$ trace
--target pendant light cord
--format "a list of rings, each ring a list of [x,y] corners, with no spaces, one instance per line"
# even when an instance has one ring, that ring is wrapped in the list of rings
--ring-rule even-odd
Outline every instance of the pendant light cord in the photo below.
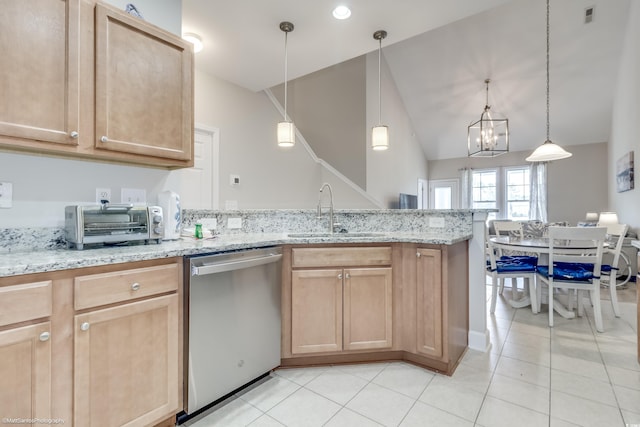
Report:
[[[288,31],[285,31],[285,53],[284,80],[285,80],[284,87],[284,120],[287,121],[287,97],[288,99],[287,92],[287,76],[288,52],[287,45],[288,35]]]
[[[382,37],[380,37],[379,40],[379,45],[378,66],[378,81],[379,103],[379,125],[381,125],[382,124],[381,119],[381,47]]]
[[[551,1],[547,0],[546,19],[546,141],[550,141],[550,99],[550,73],[549,69],[550,57],[550,25],[549,21],[550,11],[550,2]]]

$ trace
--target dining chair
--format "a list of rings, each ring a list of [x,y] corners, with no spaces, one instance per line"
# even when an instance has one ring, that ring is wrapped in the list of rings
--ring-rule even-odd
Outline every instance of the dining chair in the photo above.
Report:
[[[604,252],[612,255],[613,257],[611,264],[603,264],[601,270],[601,284],[609,287],[610,299],[615,317],[620,317],[620,309],[618,304],[617,289],[618,266],[623,243],[629,227],[625,224],[608,224],[606,227],[607,240],[612,245],[608,248],[604,249]]]
[[[603,326],[600,297],[601,271],[604,244],[607,227],[549,227],[549,266],[538,265],[537,270],[537,278],[541,285],[546,285],[548,289],[549,319],[549,326],[553,328],[554,304],[555,291],[562,289],[570,291],[575,290],[578,295],[578,315],[582,314],[583,302],[583,292],[588,291],[590,295],[594,313],[596,328],[599,332],[603,332]]]
[[[504,220],[496,220],[492,223],[497,236],[510,236],[517,237],[521,239],[524,237],[522,223],[518,221]],[[518,293],[517,280],[518,276],[509,279],[511,284],[512,293],[512,297],[515,301]],[[498,250],[498,257],[501,258],[507,256],[511,256],[515,255],[522,256],[527,255],[523,253],[517,253],[512,251]],[[503,294],[505,280],[502,280],[499,287],[498,292],[499,296]],[[531,282],[527,285],[525,282],[525,291],[527,291],[527,286],[531,285]]]
[[[533,284],[535,280],[537,257],[516,255],[512,256],[501,255],[501,249],[495,247],[488,239],[488,253],[489,257],[486,274],[491,277],[492,285],[492,289],[490,313],[494,313],[497,299],[498,289],[502,290],[504,281],[506,279],[514,280],[518,278],[523,278],[525,285],[525,289],[529,290],[529,294],[531,299],[531,305],[534,313],[537,313],[537,296]]]

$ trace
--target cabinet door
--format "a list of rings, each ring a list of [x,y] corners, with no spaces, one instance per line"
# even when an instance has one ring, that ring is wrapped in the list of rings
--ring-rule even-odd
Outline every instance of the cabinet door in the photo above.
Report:
[[[291,332],[292,354],[327,352],[338,351],[342,350],[342,269],[322,269],[320,270],[293,270],[292,275],[292,287]]]
[[[416,306],[417,323],[416,328],[417,335],[416,340],[417,352],[431,357],[442,357],[443,353],[442,283],[441,251],[432,249],[417,248],[417,271]]]
[[[46,419],[51,418],[51,343],[49,335],[51,329],[49,321],[38,324],[7,330],[0,333],[0,413],[4,419],[18,418],[27,419],[39,418]]]
[[[344,270],[344,350],[354,350],[388,348],[392,346],[392,268],[362,268]]]
[[[95,71],[96,113],[95,125],[96,139],[95,146],[100,149],[187,161],[192,161],[193,131],[193,52],[191,46],[180,38],[108,5],[97,4],[95,10],[96,20]]]
[[[179,378],[178,351],[181,344],[178,340],[178,296],[174,294],[82,314],[75,316],[74,335],[74,426],[146,426],[170,416],[178,411]]]
[[[0,68],[0,140],[5,144],[19,147],[34,146],[34,141],[74,146],[78,143],[79,106],[79,0],[0,0],[0,16],[2,64]]]

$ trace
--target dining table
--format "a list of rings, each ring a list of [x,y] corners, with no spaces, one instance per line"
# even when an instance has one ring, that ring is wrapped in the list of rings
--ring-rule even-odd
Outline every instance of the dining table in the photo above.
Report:
[[[538,257],[538,265],[543,265],[548,264],[548,255],[550,251],[549,237],[521,238],[517,236],[505,235],[489,237],[489,245],[493,247],[511,252],[520,253],[527,255],[534,255]],[[574,251],[577,253],[585,252],[596,249],[596,245],[592,241],[586,240],[575,240],[564,242],[556,240],[555,247],[567,251]],[[561,302],[554,298],[553,309],[564,318],[575,318],[575,313],[571,310],[567,309]],[[520,308],[532,305],[529,295],[525,295],[524,297],[518,300],[509,300],[509,304],[515,308]],[[606,241],[604,245],[605,250],[610,246]],[[536,280],[535,286],[534,293],[538,285]]]

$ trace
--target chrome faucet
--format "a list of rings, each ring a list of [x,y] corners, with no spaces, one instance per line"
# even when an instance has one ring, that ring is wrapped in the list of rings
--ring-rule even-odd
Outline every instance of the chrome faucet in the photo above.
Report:
[[[329,191],[330,200],[329,211],[329,215],[328,232],[333,233],[335,228],[341,224],[334,223],[334,214],[333,197],[331,185],[327,183],[323,183],[319,191],[317,210],[317,217],[318,219],[322,218],[322,197],[324,189],[327,188]]]

